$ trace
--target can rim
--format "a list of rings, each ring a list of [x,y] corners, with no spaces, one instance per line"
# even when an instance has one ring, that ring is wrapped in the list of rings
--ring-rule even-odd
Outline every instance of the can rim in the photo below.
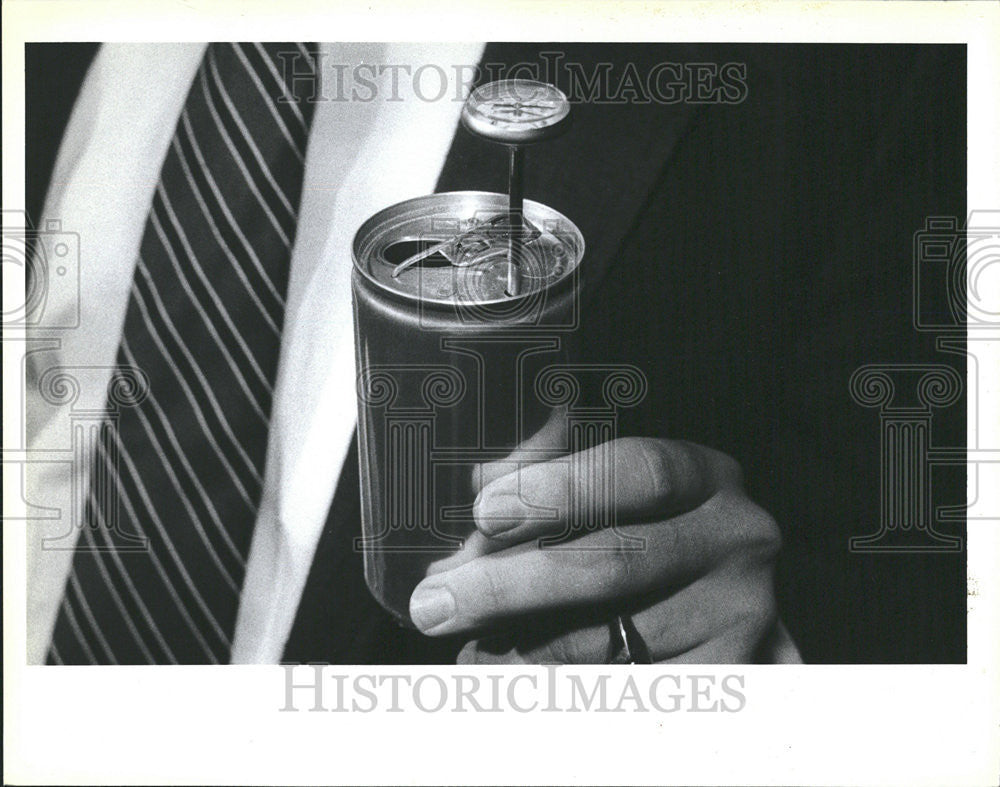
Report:
[[[529,290],[519,295],[465,303],[449,299],[422,298],[419,294],[408,292],[389,286],[374,275],[360,259],[369,257],[379,230],[390,218],[396,223],[430,214],[435,202],[447,203],[451,199],[500,201],[506,206],[507,195],[496,192],[472,190],[440,192],[407,199],[383,208],[364,221],[354,235],[351,251],[354,270],[373,286],[395,298],[424,305],[445,308],[452,308],[464,306],[491,306],[517,303],[563,285],[576,275],[585,252],[585,241],[578,227],[558,210],[534,200],[524,199],[526,214],[532,211],[546,213],[569,228],[577,250],[575,262],[557,279],[538,289]]]

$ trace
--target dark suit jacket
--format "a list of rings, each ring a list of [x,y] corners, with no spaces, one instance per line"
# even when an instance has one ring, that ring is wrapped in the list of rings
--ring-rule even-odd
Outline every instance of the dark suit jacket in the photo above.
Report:
[[[778,571],[779,609],[808,662],[963,662],[965,658],[965,554],[852,553],[847,539],[879,530],[880,438],[878,413],[854,403],[847,386],[854,369],[875,362],[948,363],[964,377],[965,357],[936,352],[933,335],[914,331],[911,320],[912,240],[928,216],[965,216],[965,47],[953,45],[489,45],[483,59],[490,64],[539,63],[539,52],[559,51],[585,75],[607,62],[613,88],[630,61],[641,76],[663,63],[746,63],[746,94],[741,103],[580,102],[569,133],[532,153],[524,188],[528,197],[551,205],[575,221],[587,238],[585,308],[576,344],[581,361],[633,363],[648,375],[651,391],[641,406],[622,412],[622,433],[684,438],[723,450],[743,463],[751,496],[778,519],[786,539]],[[352,541],[359,528],[357,467],[347,463],[284,656],[293,661],[416,663],[452,660],[460,642],[433,640],[399,629],[368,595]],[[28,208],[37,216],[65,121],[92,49],[88,45],[28,45]],[[505,191],[506,160],[496,148],[458,129],[437,188]],[[934,443],[961,448],[965,438],[964,400],[934,415]],[[964,469],[934,470],[934,505],[964,503]],[[581,83],[563,68],[552,75],[573,98]],[[940,524],[938,529],[960,535],[964,528]]]

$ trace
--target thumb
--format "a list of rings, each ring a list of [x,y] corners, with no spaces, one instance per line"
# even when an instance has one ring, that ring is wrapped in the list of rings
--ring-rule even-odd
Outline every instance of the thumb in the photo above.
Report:
[[[490,483],[525,466],[554,459],[567,453],[567,421],[565,408],[555,408],[542,426],[505,458],[476,465],[473,471],[472,486],[476,496]],[[427,570],[428,575],[449,570],[496,550],[498,545],[489,541],[483,534],[476,530],[467,538],[463,547],[455,553],[432,563]]]

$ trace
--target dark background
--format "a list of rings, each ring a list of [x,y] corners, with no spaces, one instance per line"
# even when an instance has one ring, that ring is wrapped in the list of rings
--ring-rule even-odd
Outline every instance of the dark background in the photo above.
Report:
[[[636,62],[642,70],[662,61],[746,62],[749,91],[741,104],[688,106],[579,104],[571,132],[531,157],[525,195],[554,206],[579,224],[588,242],[588,300],[577,344],[582,360],[636,364],[650,377],[650,393],[642,406],[622,413],[622,433],[684,438],[726,451],[743,463],[750,493],[781,525],[785,541],[778,572],[779,608],[806,661],[832,663],[960,663],[966,660],[966,554],[857,554],[848,550],[848,538],[879,530],[879,412],[853,403],[847,385],[853,370],[867,363],[945,363],[965,377],[965,358],[936,352],[933,335],[912,329],[912,240],[929,216],[966,216],[966,51],[963,45],[708,45],[490,44],[483,60],[509,63],[538,61],[539,51],[561,50],[571,62]],[[396,630],[365,592],[358,556],[348,546],[358,526],[356,478],[349,466],[340,487],[286,654],[287,659],[341,662],[444,660],[455,643],[436,643]],[[32,220],[39,215],[62,130],[95,45],[33,44],[26,47],[27,207]],[[505,161],[490,147],[459,130],[437,188],[505,190]],[[933,442],[940,446],[965,446],[965,399],[933,416]],[[965,468],[934,469],[933,505],[964,503]],[[964,535],[964,527],[937,525],[942,532]]]

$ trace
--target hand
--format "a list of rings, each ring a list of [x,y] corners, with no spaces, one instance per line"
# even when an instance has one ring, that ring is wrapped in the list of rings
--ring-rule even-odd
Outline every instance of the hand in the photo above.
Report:
[[[774,519],[745,495],[740,467],[732,458],[709,448],[672,439],[622,438],[567,458],[554,446],[565,445],[564,419],[555,414],[546,427],[507,459],[481,466],[480,490],[474,508],[477,530],[457,554],[435,564],[410,598],[410,613],[419,630],[432,636],[461,633],[491,635],[472,640],[463,650],[459,662],[603,663],[607,658],[610,640],[609,624],[618,613],[629,615],[653,662],[744,663],[759,660],[799,661],[797,650],[777,620],[773,583],[774,564],[781,537]],[[569,483],[575,484],[576,510],[585,509],[591,522],[615,508],[618,526],[585,531],[568,521]]]

